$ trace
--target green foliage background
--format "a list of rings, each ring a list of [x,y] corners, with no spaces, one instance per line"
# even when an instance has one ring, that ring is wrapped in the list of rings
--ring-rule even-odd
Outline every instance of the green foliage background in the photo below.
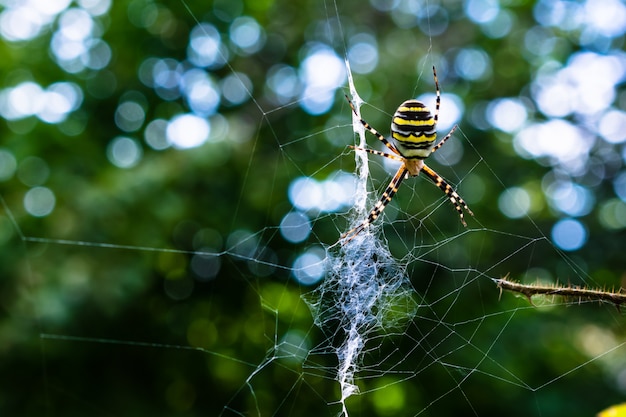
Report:
[[[299,296],[311,289],[296,284],[289,270],[295,258],[310,245],[332,244],[347,227],[346,212],[319,216],[308,241],[295,245],[281,238],[277,225],[292,208],[286,195],[290,183],[300,175],[323,179],[338,169],[353,171],[351,116],[340,88],[331,112],[310,116],[296,102],[281,106],[268,99],[266,80],[269,68],[280,62],[297,68],[310,41],[328,43],[342,57],[347,38],[364,31],[376,37],[380,62],[372,73],[356,77],[356,85],[371,105],[362,108],[370,123],[384,130],[394,106],[412,94],[433,91],[429,66],[440,67],[442,89],[460,96],[466,109],[457,136],[465,143],[466,157],[452,169],[431,165],[459,186],[477,217],[468,221],[471,231],[428,255],[417,246],[437,243],[461,231],[453,210],[445,205],[433,212],[422,230],[417,217],[390,229],[386,237],[393,252],[407,264],[411,280],[426,304],[454,293],[454,300],[433,304],[438,310],[421,312],[404,337],[397,334],[363,359],[366,364],[380,362],[375,377],[356,381],[364,393],[347,401],[352,416],[474,415],[590,415],[624,399],[624,347],[604,355],[612,346],[620,346],[624,339],[623,315],[612,306],[588,304],[535,308],[509,294],[500,294],[489,279],[511,273],[516,280],[532,267],[542,267],[564,282],[620,288],[624,267],[624,230],[605,230],[593,210],[586,219],[590,239],[582,250],[564,255],[549,244],[550,229],[560,215],[548,208],[539,183],[550,167],[517,156],[510,135],[491,129],[479,129],[468,120],[474,109],[493,99],[525,95],[543,59],[562,63],[583,47],[565,33],[549,56],[530,58],[524,50],[524,35],[535,25],[532,1],[508,0],[499,4],[515,17],[512,29],[504,38],[489,38],[465,14],[461,1],[438,2],[449,14],[449,27],[432,38],[417,28],[400,28],[389,14],[357,0],[139,1],[114,1],[108,13],[98,18],[114,57],[101,71],[65,72],[53,61],[49,46],[56,22],[30,42],[0,42],[0,87],[7,88],[29,79],[45,86],[58,81],[73,81],[86,92],[82,106],[60,124],[46,124],[34,118],[0,122],[0,147],[12,153],[19,164],[16,174],[0,183],[0,373],[0,409],[4,415],[187,415],[306,416],[337,415],[339,394],[333,371],[336,361],[331,350],[318,350],[302,362],[279,342],[285,334],[301,334],[310,348],[329,343]],[[122,97],[139,92],[146,99],[147,119],[169,118],[188,110],[183,100],[165,101],[139,81],[138,69],[149,56],[185,59],[190,30],[201,20],[214,24],[226,40],[231,19],[244,15],[254,17],[268,37],[265,48],[251,55],[232,53],[230,64],[211,73],[218,79],[239,70],[252,80],[252,100],[218,109],[231,125],[225,140],[186,150],[155,150],[143,143],[140,129],[133,137],[142,143],[143,157],[136,167],[121,170],[107,160],[107,145],[122,133],[114,122],[114,112]],[[43,159],[50,169],[44,185],[55,192],[56,207],[48,217],[34,218],[24,210],[25,171],[20,164],[33,155]],[[196,281],[188,264],[197,248],[194,238],[207,229],[222,264],[217,278],[207,282]],[[473,82],[454,76],[449,64],[460,48],[480,47],[491,59],[490,76]],[[531,217],[512,221],[498,210],[498,197],[507,187],[519,185],[535,190],[538,208]],[[421,178],[404,187],[396,200],[403,213],[425,214],[423,207],[443,200],[437,189]],[[248,231],[269,250],[242,254],[227,241],[234,231]],[[594,190],[597,204],[614,197],[609,177]],[[380,188],[388,179],[379,162],[373,163],[374,186]],[[146,27],[137,24],[148,6],[157,11],[157,19]],[[179,300],[167,295],[179,285],[194,291]],[[583,346],[586,334],[598,341],[597,350]],[[480,370],[448,367],[443,363],[472,364]],[[466,173],[483,185],[482,198],[472,198],[479,189]],[[449,328],[430,322],[457,323]]]

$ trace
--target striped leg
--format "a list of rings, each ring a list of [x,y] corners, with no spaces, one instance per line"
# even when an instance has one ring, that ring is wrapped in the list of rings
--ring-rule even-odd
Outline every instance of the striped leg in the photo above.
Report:
[[[405,165],[402,165],[396,173],[380,199],[376,204],[369,214],[368,218],[358,226],[352,229],[343,235],[341,239],[345,239],[343,243],[347,243],[368,227],[373,222],[377,219],[396,193],[402,181],[407,177],[408,171]]]
[[[386,138],[368,123],[363,119],[359,117],[353,104],[346,94],[346,98],[354,114],[359,120],[366,130],[367,130],[375,136],[386,146],[394,153],[398,155],[401,155],[394,145],[389,142]]]
[[[434,117],[435,125],[438,121],[439,112],[440,108],[441,96],[439,84],[435,67],[433,64],[433,73],[434,81],[436,89],[436,105]]]
[[[473,212],[469,208],[466,203],[454,189],[439,175],[433,170],[426,165],[424,165],[422,170],[435,184],[438,187],[443,191],[452,203],[459,214],[461,221],[464,226],[468,226],[467,225],[464,218],[464,214],[463,210],[467,211],[471,215],[473,216]]]
[[[437,75],[435,67],[433,65],[433,74],[436,90],[436,104],[434,118],[435,124],[438,123],[439,114],[441,101],[441,94]],[[433,149],[431,153],[439,149],[451,136],[458,126],[456,124],[451,130]]]
[[[450,138],[456,129],[457,129],[458,125],[454,125],[450,132],[432,149],[431,154],[435,152],[437,150],[442,147],[445,142]]]
[[[355,146],[349,145],[349,147],[355,150],[359,150],[367,152],[376,155],[389,158],[397,161],[404,162],[404,160],[402,157],[390,154],[375,150],[366,148],[363,148]]]

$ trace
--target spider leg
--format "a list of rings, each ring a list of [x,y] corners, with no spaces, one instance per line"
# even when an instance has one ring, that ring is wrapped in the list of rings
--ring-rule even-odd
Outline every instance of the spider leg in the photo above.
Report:
[[[457,129],[458,125],[454,125],[453,127],[447,135],[432,149],[431,154],[435,152],[437,150],[442,147],[445,142],[450,138],[456,129]]]
[[[386,138],[368,123],[363,119],[359,117],[355,108],[353,104],[346,94],[346,98],[354,114],[359,120],[366,130],[373,134],[379,140],[388,148],[394,153],[398,155],[401,155],[394,145],[389,142]]]
[[[396,193],[402,181],[407,177],[408,170],[404,164],[398,170],[378,202],[375,205],[369,214],[368,218],[363,222],[361,224],[342,235],[341,239],[344,239],[344,244],[350,241],[377,219]]]
[[[435,125],[438,121],[439,111],[440,110],[441,96],[439,84],[435,67],[433,64],[433,73],[434,81],[436,89],[436,104],[434,117]]]
[[[367,152],[376,155],[403,162],[405,160],[401,157],[396,155],[390,154],[375,150],[366,148],[363,148],[355,146],[349,145],[349,147],[355,150],[359,150]]]
[[[435,184],[438,187],[443,191],[454,206],[460,217],[461,221],[464,226],[468,226],[467,225],[464,218],[464,210],[473,216],[473,212],[469,208],[466,203],[458,193],[439,175],[433,170],[424,164],[422,170]]]
[[[436,90],[436,101],[435,112],[433,117],[436,125],[438,122],[439,114],[441,102],[441,94],[437,75],[436,70],[434,65],[433,67],[433,74]],[[447,135],[435,146],[431,152],[432,153],[439,149],[451,136],[458,126],[456,124]]]

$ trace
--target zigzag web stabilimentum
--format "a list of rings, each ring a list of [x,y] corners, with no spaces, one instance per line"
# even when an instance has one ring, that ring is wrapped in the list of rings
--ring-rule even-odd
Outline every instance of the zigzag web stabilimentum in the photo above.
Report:
[[[355,375],[360,369],[364,347],[373,332],[402,332],[405,324],[415,316],[418,306],[417,295],[410,282],[405,269],[397,262],[376,233],[369,230],[346,244],[335,244],[328,249],[325,263],[326,277],[323,283],[312,292],[303,296],[311,310],[316,325],[326,332],[330,332],[329,338],[339,343],[335,348],[338,360],[337,377],[341,390],[342,413],[347,417],[346,399],[359,391],[354,382]],[[358,149],[355,153],[357,175],[354,216],[361,220],[367,213],[369,203],[367,185],[369,174],[367,153]],[[346,62],[351,96],[358,112],[361,102],[354,84],[348,60]],[[367,146],[364,129],[356,115],[353,119],[353,127],[360,140],[359,146],[363,149]],[[337,331],[337,337],[332,336]]]

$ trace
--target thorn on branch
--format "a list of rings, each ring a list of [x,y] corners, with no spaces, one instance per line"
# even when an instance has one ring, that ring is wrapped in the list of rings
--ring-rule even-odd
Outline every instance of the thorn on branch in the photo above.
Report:
[[[532,296],[537,295],[550,295],[559,296],[572,299],[577,299],[579,302],[583,300],[599,301],[613,303],[619,311],[621,305],[626,302],[626,293],[621,287],[618,291],[612,290],[592,289],[584,287],[551,285],[531,284],[524,284],[510,280],[508,274],[503,278],[494,280],[500,291],[505,290],[524,295],[532,305]]]

